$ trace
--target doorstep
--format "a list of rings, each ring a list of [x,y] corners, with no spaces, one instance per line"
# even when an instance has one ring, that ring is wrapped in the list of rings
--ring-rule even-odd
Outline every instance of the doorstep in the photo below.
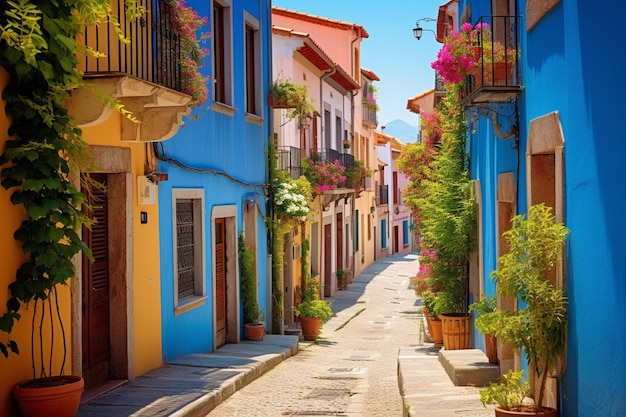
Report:
[[[438,358],[455,386],[470,386],[481,387],[488,386],[490,382],[499,382],[501,377],[499,365],[495,364],[489,362],[487,357],[483,351],[478,349],[446,350],[442,348],[438,354]]]

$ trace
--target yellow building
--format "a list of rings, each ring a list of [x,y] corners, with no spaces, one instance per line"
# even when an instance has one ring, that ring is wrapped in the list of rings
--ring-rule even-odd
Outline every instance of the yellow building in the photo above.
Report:
[[[63,373],[83,376],[86,389],[105,384],[109,381],[131,379],[161,366],[161,319],[158,210],[157,204],[158,180],[166,179],[153,171],[156,164],[151,142],[165,140],[174,135],[180,124],[182,115],[188,112],[190,97],[160,85],[147,77],[132,71],[129,63],[113,59],[102,59],[97,68],[86,63],[83,69],[86,81],[97,86],[124,105],[137,120],[133,121],[104,106],[100,100],[86,91],[75,91],[67,98],[67,109],[82,129],[90,159],[89,168],[84,168],[80,177],[92,177],[106,184],[106,192],[93,191],[95,223],[91,230],[83,229],[83,239],[93,251],[95,262],[90,262],[79,254],[73,258],[77,273],[68,286],[59,289],[60,315],[64,323],[67,358]],[[21,317],[9,335],[2,332],[0,341],[13,340],[19,345],[20,355],[10,353],[8,358],[0,357],[2,376],[0,380],[0,416],[12,416],[18,414],[10,392],[18,382],[32,378],[30,344],[33,309],[31,303],[19,310]],[[10,294],[7,287],[15,280],[17,270],[26,259],[19,242],[13,236],[25,215],[23,207],[13,205],[9,199],[13,191],[0,188],[0,246],[3,252],[0,267],[0,305],[5,306]],[[0,150],[4,151],[9,135],[10,120],[6,115],[4,101],[0,101]],[[55,344],[53,373],[58,372],[62,360],[61,335],[58,328],[54,332]],[[10,71],[0,66],[0,91],[4,91],[10,81]],[[136,36],[151,38],[151,24],[143,25],[145,32]],[[44,343],[48,343],[52,332],[44,328]],[[135,47],[152,51],[151,47],[138,41]],[[150,52],[145,59],[152,63]],[[76,178],[76,185],[85,183]],[[108,56],[117,56],[114,50]]]

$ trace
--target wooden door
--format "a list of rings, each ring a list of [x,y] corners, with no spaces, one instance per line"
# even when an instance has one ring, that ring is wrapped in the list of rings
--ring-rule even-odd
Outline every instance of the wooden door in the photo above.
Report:
[[[324,227],[324,266],[323,264],[324,272],[323,293],[324,297],[331,297],[331,276],[332,272],[331,268],[332,250],[331,237],[332,239],[332,225],[327,223]]]
[[[108,363],[110,356],[109,281],[108,228],[107,220],[108,212],[108,199],[104,190],[93,187],[86,194],[88,203],[92,209],[85,207],[84,212],[94,221],[91,228],[83,227],[83,240],[91,250],[94,258],[93,263],[83,254],[82,309],[82,324],[83,332],[82,339],[83,351],[82,360],[84,373],[98,365],[104,375],[94,378],[103,380],[108,378]],[[106,185],[107,178],[106,174],[90,174],[91,178]]]
[[[215,219],[215,278],[216,282],[215,303],[216,325],[216,347],[220,347],[226,343],[227,303],[226,292],[226,248],[225,219],[223,218]]]
[[[336,215],[336,270],[343,269],[343,216],[341,212]]]

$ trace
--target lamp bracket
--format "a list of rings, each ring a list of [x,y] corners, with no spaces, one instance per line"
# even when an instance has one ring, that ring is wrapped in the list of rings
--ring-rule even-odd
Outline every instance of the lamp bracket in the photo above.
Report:
[[[504,139],[515,138],[515,143],[514,147],[517,148],[519,140],[518,134],[519,132],[519,127],[517,107],[517,102],[512,103],[481,103],[475,104],[467,108],[469,112],[490,119],[494,130],[499,138]],[[505,119],[508,123],[509,129],[505,134],[501,122],[501,118]],[[505,108],[509,110],[505,114],[504,112]]]

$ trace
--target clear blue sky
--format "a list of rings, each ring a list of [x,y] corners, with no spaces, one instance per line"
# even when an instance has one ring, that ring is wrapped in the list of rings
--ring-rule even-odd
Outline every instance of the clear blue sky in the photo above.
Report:
[[[441,46],[436,40],[433,33],[424,31],[421,40],[417,42],[412,33],[417,19],[425,17],[437,18],[438,6],[445,4],[445,0],[394,0],[378,1],[348,0],[272,0],[272,5],[321,16],[358,24],[364,27],[370,36],[361,43],[361,66],[375,72],[381,80],[378,84],[379,120],[381,126],[398,118],[412,125],[417,125],[417,116],[405,109],[408,99],[434,87],[434,71],[430,66]],[[435,22],[420,21],[420,27],[435,30]]]

